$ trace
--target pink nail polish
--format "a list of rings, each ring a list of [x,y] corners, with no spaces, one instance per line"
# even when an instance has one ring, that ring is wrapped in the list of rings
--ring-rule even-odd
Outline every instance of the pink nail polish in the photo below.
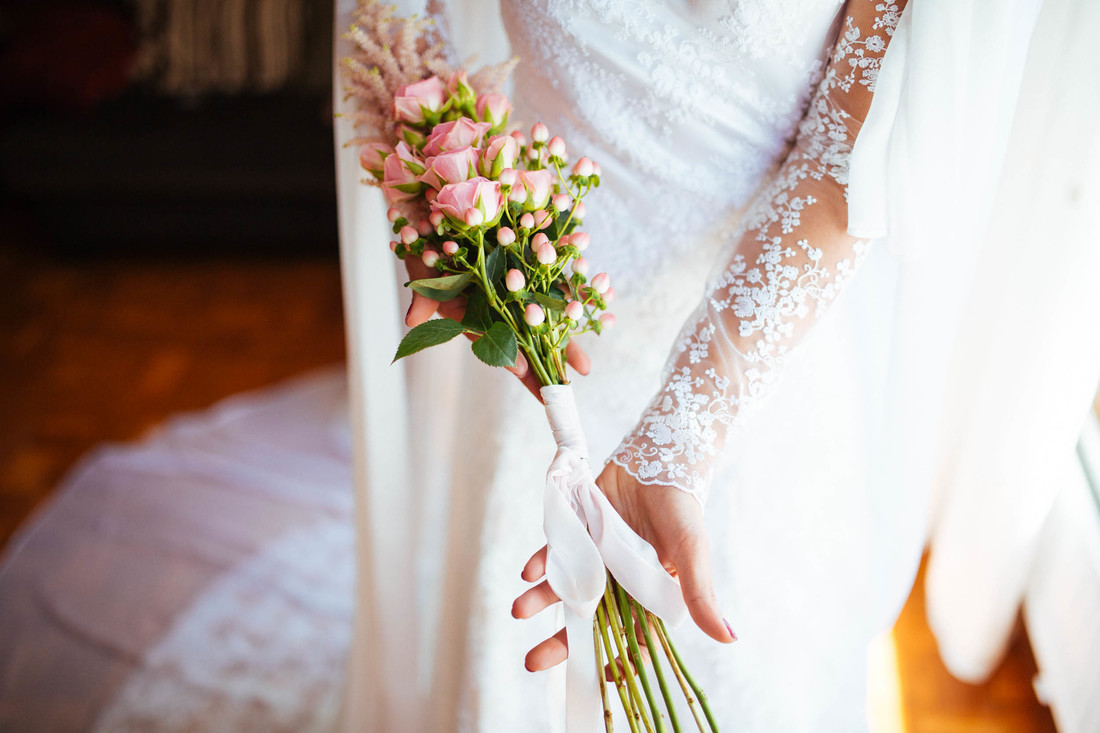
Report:
[[[733,641],[737,641],[738,637],[734,632],[727,620],[723,619],[725,626],[731,637]]]

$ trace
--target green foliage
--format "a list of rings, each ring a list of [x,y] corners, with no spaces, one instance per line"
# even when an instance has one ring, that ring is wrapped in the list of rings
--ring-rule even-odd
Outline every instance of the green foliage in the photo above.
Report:
[[[498,321],[492,325],[484,335],[472,343],[472,352],[483,362],[491,366],[506,366],[510,367],[515,365],[518,351],[518,346],[515,335],[507,324]]]
[[[441,318],[430,320],[414,328],[402,339],[394,358],[394,362],[404,357],[418,352],[429,347],[444,343],[463,333],[465,329],[461,323],[452,319]]]
[[[494,322],[489,304],[484,294],[479,290],[474,290],[468,298],[466,310],[461,324],[468,330],[484,333],[490,329]]]
[[[536,302],[545,308],[553,310],[564,310],[566,304],[565,300],[541,293],[534,293],[533,297]]]
[[[448,301],[460,295],[473,277],[473,273],[464,273],[436,278],[423,279],[410,282],[408,286],[418,293],[437,301]]]

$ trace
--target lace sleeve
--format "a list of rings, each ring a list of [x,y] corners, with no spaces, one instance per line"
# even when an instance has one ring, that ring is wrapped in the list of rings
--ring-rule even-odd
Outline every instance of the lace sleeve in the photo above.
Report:
[[[708,283],[703,300],[683,328],[664,370],[663,384],[637,424],[611,458],[642,484],[661,484],[685,490],[705,504],[712,460],[720,452],[729,429],[744,419],[781,368],[786,356],[852,275],[869,244],[847,235],[847,170],[851,149],[871,102],[881,62],[906,0],[848,0],[842,27],[825,74],[802,121],[794,147],[776,175],[752,203],[735,238],[736,246],[721,272]]]

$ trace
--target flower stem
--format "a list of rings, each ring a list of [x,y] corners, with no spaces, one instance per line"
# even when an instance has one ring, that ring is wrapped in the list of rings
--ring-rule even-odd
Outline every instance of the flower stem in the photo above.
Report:
[[[602,701],[605,727],[606,733],[613,733],[613,715],[610,706],[605,677],[602,649],[599,636],[599,627],[598,620],[594,618],[593,625],[593,640],[596,653],[596,665]]]
[[[597,608],[597,617],[604,647],[613,679],[615,683],[632,733],[640,733],[634,708],[629,692],[626,687],[625,681],[619,671],[619,664],[615,659],[615,654],[607,630],[609,623],[606,601],[602,601]]]
[[[662,714],[652,691],[640,652],[634,627],[633,615],[631,601],[621,585],[616,584],[616,589],[622,614],[627,643],[646,697],[651,709],[657,733],[665,733]]]
[[[709,703],[705,694],[695,681],[686,668],[675,646],[669,637],[663,621],[658,618],[659,627],[664,634],[665,638],[675,660],[688,684],[694,692],[703,710],[709,725],[713,733],[718,733],[718,726],[709,707]]]
[[[700,732],[706,733],[706,725],[705,720],[696,700],[695,695],[684,676],[673,654],[663,629],[659,624],[656,616],[649,614],[649,618],[653,622],[658,639],[670,664],[671,668],[682,690]]]
[[[613,586],[614,581],[609,577],[604,596],[608,609],[608,613],[619,654],[619,658],[628,688],[634,701],[634,716],[643,723],[648,733],[654,733],[653,724],[649,721],[648,714],[642,702],[641,695],[637,687],[629,660],[629,655],[626,648],[620,610],[616,601]]]
[[[636,600],[630,599],[639,624],[642,626],[643,633],[647,648],[649,649],[651,662],[662,694],[674,733],[682,733],[674,705],[659,659],[658,651],[655,647],[650,629],[650,615]]]

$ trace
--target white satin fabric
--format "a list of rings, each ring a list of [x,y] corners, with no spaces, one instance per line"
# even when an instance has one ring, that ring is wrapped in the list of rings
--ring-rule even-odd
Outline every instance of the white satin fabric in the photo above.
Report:
[[[727,650],[684,628],[687,663],[709,687],[720,719],[740,731],[855,730],[862,726],[863,644],[892,621],[908,591],[927,533],[932,493],[940,497],[929,591],[930,612],[949,664],[959,673],[980,677],[995,662],[1017,605],[1029,539],[1057,490],[1036,479],[1071,444],[1100,370],[1099,330],[1084,325],[1095,309],[1096,245],[1090,230],[1096,168],[1073,165],[1074,156],[1094,156],[1096,109],[1088,82],[1071,74],[1085,50],[1086,2],[1048,0],[1025,78],[1046,80],[1045,90],[1025,84],[1022,121],[1003,164],[1037,5],[1033,0],[995,4],[910,0],[900,37],[890,46],[869,121],[852,161],[852,233],[889,236],[893,244],[877,245],[853,282],[792,362],[750,435],[736,447],[707,509],[720,599],[742,641]],[[339,147],[352,131],[338,128],[338,161],[359,507],[359,608],[342,730],[553,730],[559,723],[558,676],[534,677],[522,671],[523,652],[558,626],[548,617],[519,624],[507,615],[524,559],[541,544],[539,503],[533,494],[554,447],[539,408],[508,376],[474,364],[459,344],[390,368],[400,314],[379,196],[359,185],[356,155]],[[560,17],[567,4],[510,3],[504,12],[518,54],[536,58],[517,71],[517,119],[537,114],[577,150],[602,160],[609,183],[591,200],[592,259],[601,257],[618,281],[620,329],[591,344],[595,375],[574,384],[593,455],[610,452],[655,390],[664,350],[693,303],[725,227],[719,220],[674,241],[646,267],[643,252],[624,249],[648,230],[622,215],[637,209],[638,173],[612,142],[625,128],[606,130],[568,81],[570,47],[560,45],[562,84],[546,82],[535,35],[574,22]],[[612,3],[578,13],[590,77],[614,87],[633,51],[603,14]],[[1029,100],[1052,93],[1071,120],[1038,117]],[[452,15],[477,28],[492,8],[453,3]],[[1041,210],[1022,204],[1033,173],[1046,179]],[[799,9],[778,1],[735,3],[735,10],[781,13]],[[749,161],[763,172],[782,146],[767,158],[759,145]],[[351,2],[338,2],[337,32],[344,28]],[[1022,154],[1040,139],[1051,153]],[[1081,137],[1050,135],[1055,122]]]

